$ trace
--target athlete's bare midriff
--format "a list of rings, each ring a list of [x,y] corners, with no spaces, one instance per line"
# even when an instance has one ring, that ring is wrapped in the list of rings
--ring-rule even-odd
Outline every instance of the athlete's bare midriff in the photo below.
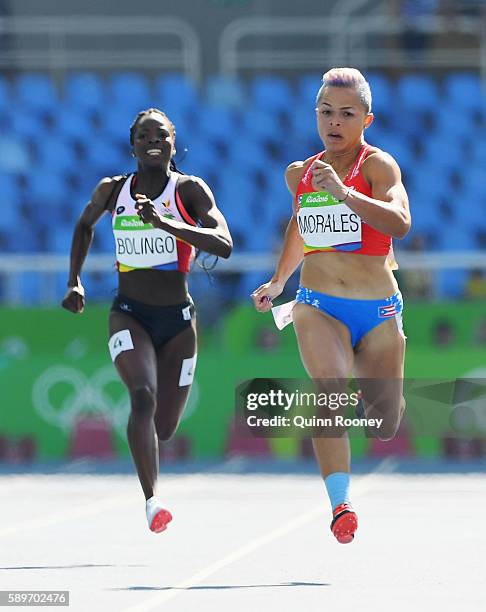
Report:
[[[119,284],[118,289],[119,294],[131,299],[151,305],[170,305],[179,304],[185,301],[188,295],[187,274],[176,270],[170,271],[166,271],[150,269],[141,269],[127,272],[119,272],[118,275]]]
[[[335,296],[353,299],[380,299],[389,297],[398,291],[398,285],[386,257],[334,252],[317,252],[304,257],[301,273],[301,284],[310,289]]]

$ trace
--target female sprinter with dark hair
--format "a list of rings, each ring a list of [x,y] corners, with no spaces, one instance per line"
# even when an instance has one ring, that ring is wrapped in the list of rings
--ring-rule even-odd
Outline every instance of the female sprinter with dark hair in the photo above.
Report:
[[[291,314],[303,363],[310,377],[322,385],[346,381],[352,372],[359,382],[363,396],[360,416],[384,416],[384,426],[372,434],[381,439],[391,439],[397,431],[405,405],[403,397],[403,378],[405,343],[401,319],[403,303],[393,271],[392,237],[403,238],[410,229],[411,221],[407,195],[402,182],[399,166],[389,154],[364,142],[363,132],[373,121],[370,87],[357,69],[335,68],[325,74],[317,96],[317,128],[325,150],[303,161],[293,163],[287,168],[285,179],[294,200],[293,214],[287,228],[282,252],[272,279],[251,294],[258,312],[266,312],[272,308],[272,301],[282,293],[285,283],[303,260],[299,287]],[[333,514],[331,530],[340,543],[352,542],[357,526],[357,517],[349,502],[350,449],[348,435],[345,431],[340,437],[313,437],[314,450],[330,500]],[[381,379],[376,390],[371,379]]]
[[[176,431],[192,385],[197,356],[195,314],[194,304],[188,292],[187,277],[195,248],[228,259],[232,250],[232,241],[225,219],[217,207],[210,189],[200,178],[181,174],[172,159],[175,152],[175,128],[166,115],[158,109],[152,108],[139,113],[130,130],[130,140],[137,163],[137,171],[129,176],[105,178],[100,181],[75,227],[72,244],[68,288],[62,306],[74,313],[81,313],[85,305],[84,290],[80,280],[81,269],[93,238],[94,226],[105,213],[111,213],[115,240],[118,275],[118,293],[111,308],[109,319],[109,349],[116,368],[129,393],[131,409],[127,430],[129,445],[146,500],[146,511],[149,528],[155,532],[162,532],[173,517],[157,498],[158,454],[158,440],[167,441]]]

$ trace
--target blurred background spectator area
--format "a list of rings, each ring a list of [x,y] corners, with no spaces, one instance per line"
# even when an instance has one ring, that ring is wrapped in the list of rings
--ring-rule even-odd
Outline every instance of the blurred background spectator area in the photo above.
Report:
[[[177,130],[177,163],[182,171],[205,178],[230,224],[235,246],[231,259],[220,261],[208,276],[195,264],[189,287],[197,305],[201,357],[196,381],[180,436],[163,451],[164,457],[215,457],[243,450],[233,419],[234,384],[239,376],[304,376],[291,326],[277,333],[270,316],[256,314],[248,295],[271,275],[291,211],[291,198],[282,179],[286,165],[323,150],[316,131],[315,98],[324,72],[335,65],[361,68],[372,88],[375,120],[365,135],[368,142],[389,152],[400,163],[414,221],[408,237],[394,242],[399,281],[406,303],[404,326],[407,339],[406,376],[422,378],[486,377],[486,250],[486,48],[484,2],[469,0],[321,0],[264,0],[196,0],[176,2],[112,0],[60,3],[56,0],[0,0],[0,187],[2,195],[0,234],[0,309],[6,323],[0,333],[0,370],[8,404],[15,407],[0,429],[0,461],[17,462],[42,457],[128,454],[125,438],[127,399],[106,354],[106,311],[117,287],[110,217],[101,219],[81,277],[88,297],[86,312],[75,320],[58,307],[66,288],[69,249],[75,222],[101,177],[135,171],[129,143],[129,127],[139,110],[157,106],[171,118]],[[400,433],[397,445],[424,456],[477,456],[475,439],[447,445],[443,439],[404,438]],[[289,279],[282,300],[294,298],[298,274]],[[377,451],[359,444],[352,457]],[[273,454],[289,452],[275,445]],[[51,384],[51,395],[40,392]],[[261,446],[244,451],[263,452]]]
[[[225,305],[246,297],[255,284],[264,280],[278,250],[292,204],[282,176],[287,164],[322,149],[315,127],[314,104],[322,73],[333,65],[354,65],[364,71],[372,87],[375,121],[366,134],[367,141],[391,153],[400,164],[411,204],[414,228],[406,239],[395,244],[406,296],[418,299],[484,297],[484,259],[480,253],[486,243],[486,100],[483,86],[486,58],[482,2],[436,0],[347,3],[326,2],[327,15],[307,0],[297,9],[289,2],[273,2],[275,17],[260,17],[243,1],[198,1],[162,17],[155,2],[142,2],[139,16],[131,16],[129,3],[117,2],[113,17],[94,16],[91,1],[75,15],[59,15],[57,3],[46,1],[44,16],[32,16],[37,4],[24,0],[18,3],[3,3],[0,24],[2,50],[0,84],[0,185],[3,195],[0,234],[0,300],[8,304],[57,302],[65,288],[65,263],[74,224],[100,177],[133,171],[128,135],[130,125],[139,110],[154,106],[163,109],[176,125],[178,167],[208,181],[235,237],[235,258],[229,267],[219,266],[214,288]],[[93,245],[93,266],[85,279],[91,299],[105,299],[115,284],[112,262],[113,244],[108,218],[98,224]],[[207,282],[195,277],[194,291]],[[198,25],[202,17],[208,25],[203,32]]]

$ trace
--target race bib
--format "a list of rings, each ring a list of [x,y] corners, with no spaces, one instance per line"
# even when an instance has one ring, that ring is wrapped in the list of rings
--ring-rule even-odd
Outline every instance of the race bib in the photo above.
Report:
[[[113,229],[116,249],[116,258],[119,263],[134,268],[147,268],[169,264],[178,260],[177,246],[175,236],[161,229],[156,229],[150,224],[146,224],[137,216],[117,216]]]
[[[300,234],[307,248],[333,248],[337,250],[353,251],[361,248],[362,224],[360,217],[345,204],[326,192],[315,192],[311,193],[305,193],[298,197],[299,209],[297,215],[297,221]]]

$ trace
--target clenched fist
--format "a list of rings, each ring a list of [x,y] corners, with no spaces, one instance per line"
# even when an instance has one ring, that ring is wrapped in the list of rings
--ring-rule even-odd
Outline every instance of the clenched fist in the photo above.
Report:
[[[317,191],[325,191],[329,193],[339,200],[344,200],[348,193],[348,188],[344,185],[332,166],[320,160],[316,160],[311,164],[312,174],[312,186]]]
[[[75,286],[69,287],[64,298],[61,303],[62,307],[71,312],[75,313],[75,314],[83,312],[85,305],[85,294],[83,286],[79,283]]]

